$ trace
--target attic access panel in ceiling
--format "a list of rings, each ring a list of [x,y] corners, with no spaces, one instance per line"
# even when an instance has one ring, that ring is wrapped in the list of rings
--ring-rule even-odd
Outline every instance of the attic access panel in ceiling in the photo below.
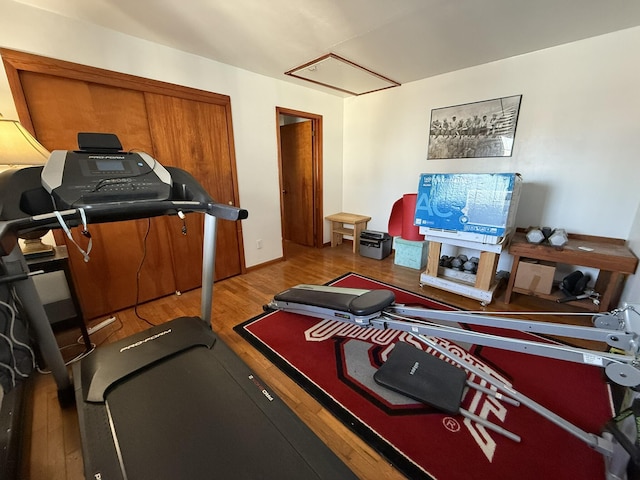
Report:
[[[284,74],[354,95],[360,95],[399,86],[401,84],[334,54],[330,53],[286,72]]]

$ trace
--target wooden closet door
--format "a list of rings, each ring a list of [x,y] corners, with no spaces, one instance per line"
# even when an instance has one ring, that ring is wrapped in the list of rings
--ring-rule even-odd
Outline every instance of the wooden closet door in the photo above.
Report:
[[[164,95],[145,93],[150,130],[156,157],[162,164],[180,167],[194,175],[217,202],[233,205],[237,205],[234,186],[234,161],[230,142],[231,134],[225,106]],[[181,235],[181,221],[176,218],[167,218],[173,257],[176,282],[178,290],[185,290],[197,287],[201,282],[201,255],[203,220],[201,215],[190,215],[187,220],[188,232],[187,236]],[[217,250],[215,272],[215,279],[226,278],[241,273],[242,263],[241,246],[238,242],[240,223],[221,220],[217,222]]]
[[[73,244],[61,235],[68,247],[70,262],[84,316],[89,319],[108,314],[135,304],[137,293],[139,303],[172,293],[176,290],[166,223],[161,219],[151,219],[151,227],[147,237],[148,219],[95,225],[89,227],[94,243],[88,264]],[[20,78],[37,139],[48,149],[77,150],[77,132],[105,132],[117,134],[125,150],[135,149],[154,154],[147,118],[144,93],[136,91],[32,72],[21,71]],[[75,232],[74,239],[86,248],[87,240]],[[140,282],[136,281],[140,265]]]
[[[157,158],[165,165],[185,168],[220,202],[239,205],[233,139],[230,100],[228,96],[87,66],[0,48],[0,52],[20,119],[50,149],[77,149],[77,131],[92,131],[116,133],[126,149],[139,149]],[[85,316],[91,319],[135,304],[137,270],[142,256],[146,255],[140,275],[140,302],[201,286],[201,215],[187,215],[188,236],[181,236],[182,222],[173,216],[151,219],[152,228],[145,245],[147,220],[92,226],[96,253],[88,264],[84,263],[70,244],[71,264]],[[244,272],[244,263],[241,222],[219,221],[215,279],[225,278]],[[64,240],[59,231],[55,234],[59,242]]]

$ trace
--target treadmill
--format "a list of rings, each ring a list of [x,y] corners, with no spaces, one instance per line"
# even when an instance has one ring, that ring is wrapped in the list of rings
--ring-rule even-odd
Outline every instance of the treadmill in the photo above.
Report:
[[[247,211],[215,202],[190,174],[178,168],[165,167],[145,153],[124,152],[116,136],[101,134],[79,134],[79,151],[53,151],[45,167],[29,167],[0,174],[0,251],[6,271],[19,277],[14,286],[25,304],[32,305],[27,313],[43,357],[55,377],[61,404],[75,400],[79,418],[86,479],[268,479],[343,479],[358,478],[210,328],[217,219],[236,221],[247,218]],[[70,379],[18,246],[17,233],[41,229],[80,227],[88,233],[88,224],[170,215],[182,215],[193,212],[204,213],[202,304],[201,317],[179,317],[112,344],[102,346],[73,366],[73,383]]]

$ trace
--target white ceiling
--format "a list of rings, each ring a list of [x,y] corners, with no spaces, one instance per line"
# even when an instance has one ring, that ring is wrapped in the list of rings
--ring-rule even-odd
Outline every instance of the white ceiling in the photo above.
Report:
[[[328,53],[333,53],[398,82],[405,83],[554,46],[640,25],[640,0],[16,0],[23,3],[98,25],[264,75],[329,91],[324,88],[286,76],[284,72]]]

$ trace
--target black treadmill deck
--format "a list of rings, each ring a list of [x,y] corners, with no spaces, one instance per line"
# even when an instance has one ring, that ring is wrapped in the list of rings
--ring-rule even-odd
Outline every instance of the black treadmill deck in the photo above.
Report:
[[[164,332],[168,327],[178,335],[184,323],[189,330],[196,324],[202,325],[202,335],[215,340],[210,348],[205,341],[170,355],[117,382],[106,391],[104,404],[84,401],[82,381],[76,381],[76,396],[82,434],[86,477],[108,479],[173,479],[250,478],[299,479],[322,478],[331,479],[356,478],[353,474],[269,388],[219,339],[197,318],[181,318],[159,326]],[[149,337],[158,326],[112,345],[119,349]],[[80,374],[80,365],[74,365],[74,377],[84,380],[88,376]],[[91,355],[101,354],[100,348]]]

